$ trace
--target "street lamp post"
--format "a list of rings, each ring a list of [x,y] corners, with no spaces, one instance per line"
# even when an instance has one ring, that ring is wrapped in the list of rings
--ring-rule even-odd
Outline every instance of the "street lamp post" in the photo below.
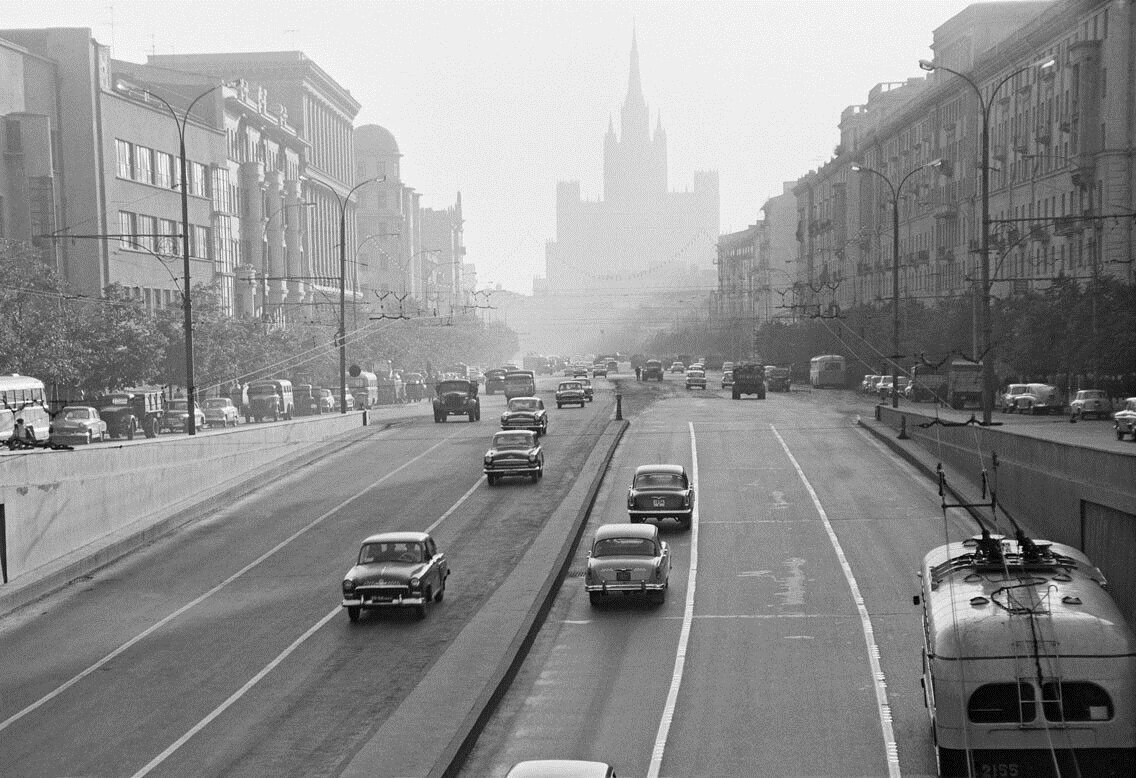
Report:
[[[221,83],[211,86],[191,101],[181,117],[167,100],[147,89],[124,88],[128,92],[137,92],[157,100],[168,110],[177,127],[179,139],[180,192],[181,196],[184,288],[182,293],[184,321],[186,389],[189,412],[186,423],[187,434],[191,436],[196,435],[196,425],[193,410],[195,396],[192,327],[190,243],[188,197],[188,187],[189,183],[185,133],[188,120],[194,105],[200,100],[225,84]]]
[[[346,381],[346,327],[345,284],[347,264],[346,239],[346,208],[354,192],[369,183],[385,181],[386,176],[368,179],[357,184],[348,191],[346,197],[341,198],[337,192],[328,185],[318,182],[334,195],[338,202],[340,210],[340,257],[339,326],[337,337],[339,351],[340,393],[340,414],[346,414],[346,398],[347,394]]]
[[[915,174],[929,167],[941,167],[944,161],[937,159],[916,167],[907,173],[896,186],[884,173],[873,168],[856,165],[851,166],[852,171],[873,174],[882,179],[888,186],[891,192],[892,208],[892,250],[893,254],[892,273],[893,337],[891,404],[893,408],[898,408],[898,380],[900,352],[899,246],[899,198],[903,185]]]
[[[974,356],[983,364],[982,415],[982,425],[991,425],[995,379],[990,299],[991,284],[990,263],[990,186],[989,182],[990,166],[990,113],[999,90],[1014,77],[1035,67],[1045,70],[1055,66],[1055,60],[1051,59],[1042,63],[1036,63],[1013,71],[998,82],[989,92],[988,98],[984,96],[982,90],[972,78],[947,66],[938,65],[928,60],[919,60],[919,68],[928,72],[942,70],[963,79],[974,90],[980,109],[981,124],[980,147],[981,194],[981,244],[979,306],[979,327],[982,336],[981,351]]]

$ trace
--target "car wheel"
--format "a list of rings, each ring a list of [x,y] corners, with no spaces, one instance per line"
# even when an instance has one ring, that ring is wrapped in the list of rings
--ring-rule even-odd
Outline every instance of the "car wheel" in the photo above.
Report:
[[[739,400],[740,398],[740,392],[736,389],[732,391],[732,399],[735,400]]]
[[[1115,431],[1117,440],[1123,440],[1124,436],[1124,432],[1121,428],[1117,427]]]
[[[440,587],[438,591],[434,596],[434,602],[438,603],[442,602],[445,594],[445,581],[443,580]]]
[[[467,414],[469,423],[473,423],[476,419],[476,416],[474,412],[473,413],[472,411]]]
[[[497,476],[493,474],[487,474],[487,482],[488,486],[492,487],[496,485],[497,480]]]
[[[126,428],[126,438],[129,440],[133,440],[135,436],[135,424],[132,419],[128,424]]]
[[[594,592],[589,592],[589,598],[591,606],[599,606],[604,603],[605,599],[605,595],[600,592],[596,592],[592,591]]]
[[[558,409],[562,409],[563,407],[564,406],[560,403],[557,403],[557,407]]]
[[[425,619],[426,615],[426,604],[421,604],[414,606],[414,614],[416,619],[421,620]]]
[[[245,423],[247,424],[251,423],[251,416],[246,414],[245,419]]]
[[[650,602],[654,605],[661,605],[665,603],[666,597],[666,589],[656,591],[652,591],[650,594]]]
[[[692,519],[688,517],[679,520],[680,528],[688,530],[692,527]]]
[[[347,611],[350,622],[354,623],[359,620],[361,608],[358,606],[348,606]]]
[[[540,478],[540,474],[539,472],[535,472],[531,474],[530,473],[530,478],[533,483],[536,483]]]

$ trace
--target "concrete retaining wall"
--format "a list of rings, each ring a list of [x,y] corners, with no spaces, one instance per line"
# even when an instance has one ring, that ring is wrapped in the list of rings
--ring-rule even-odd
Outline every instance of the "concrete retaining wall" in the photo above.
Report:
[[[234,429],[211,431],[192,437],[184,435],[135,440],[117,445],[80,446],[70,451],[36,450],[0,454],[0,500],[5,532],[8,584],[0,583],[0,595],[18,589],[54,570],[97,555],[99,550],[140,534],[170,517],[255,479],[257,473],[279,472],[281,464],[363,427],[363,412],[306,417],[289,422],[245,425]]]

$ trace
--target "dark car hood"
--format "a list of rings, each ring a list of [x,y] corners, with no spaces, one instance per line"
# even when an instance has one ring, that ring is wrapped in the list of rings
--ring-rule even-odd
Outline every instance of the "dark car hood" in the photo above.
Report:
[[[357,565],[350,570],[347,577],[355,581],[356,585],[376,584],[382,582],[386,582],[398,584],[407,584],[411,578],[421,574],[429,566],[425,563],[414,563],[383,562],[379,563]]]

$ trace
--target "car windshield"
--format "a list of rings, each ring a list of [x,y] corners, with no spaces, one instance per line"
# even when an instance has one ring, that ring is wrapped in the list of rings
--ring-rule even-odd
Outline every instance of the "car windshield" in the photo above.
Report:
[[[276,388],[273,386],[268,386],[262,385],[249,387],[248,392],[250,396],[272,396],[276,394]]]
[[[382,562],[394,562],[417,563],[424,561],[424,549],[422,544],[414,542],[377,542],[364,544],[359,554],[359,564],[368,564]]]
[[[1103,390],[1083,390],[1078,393],[1078,399],[1104,399],[1105,397]]]
[[[705,375],[704,371],[698,370],[690,370],[686,372],[688,372],[688,376],[693,377],[704,377]]]
[[[175,411],[186,411],[188,407],[187,405],[187,401],[183,400],[171,400],[169,403],[169,409]]]
[[[564,382],[559,385],[558,390],[578,390],[582,389],[582,385],[578,382]]]
[[[84,408],[65,408],[63,412],[63,418],[71,420],[81,420],[90,418],[90,414],[88,410]]]
[[[538,399],[528,398],[515,398],[509,401],[508,409],[512,411],[525,411],[538,410],[540,402]]]
[[[656,556],[655,543],[647,538],[617,538],[599,539],[594,545],[592,555],[596,557],[607,557],[640,556],[652,557]]]
[[[465,393],[469,391],[469,384],[465,381],[443,381],[437,385],[437,390],[439,393],[460,392]]]
[[[206,400],[204,404],[206,408],[222,408],[227,407],[231,404],[230,400],[223,398],[212,398]]]
[[[635,476],[634,483],[634,487],[639,488],[676,488],[680,489],[685,487],[684,479],[682,475],[677,473],[666,473],[656,472],[654,473],[642,473]]]
[[[493,447],[499,450],[504,449],[527,449],[531,447],[532,443],[532,436],[525,434],[509,433],[511,434],[499,434],[493,437]]]

